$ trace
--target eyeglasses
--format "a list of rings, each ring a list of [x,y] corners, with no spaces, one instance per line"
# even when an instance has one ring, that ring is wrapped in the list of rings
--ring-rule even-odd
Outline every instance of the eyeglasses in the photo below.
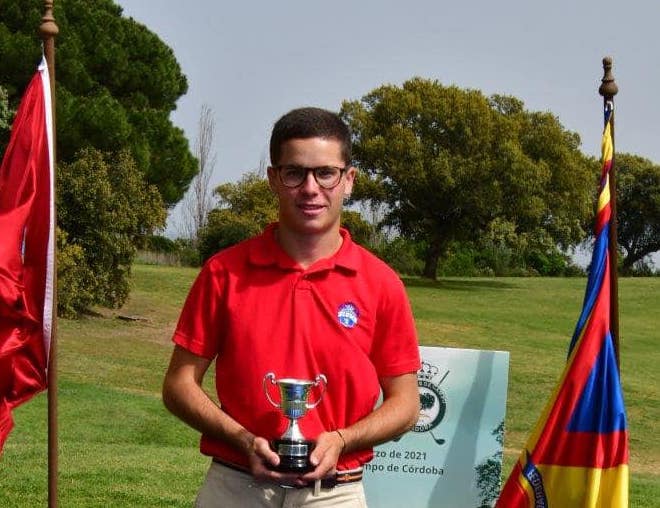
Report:
[[[344,172],[348,169],[348,166],[344,167],[328,166],[315,167],[311,168],[294,165],[279,165],[272,168],[278,171],[280,180],[285,187],[292,188],[300,187],[307,178],[308,173],[312,172],[315,180],[319,186],[325,189],[332,189],[338,185]]]

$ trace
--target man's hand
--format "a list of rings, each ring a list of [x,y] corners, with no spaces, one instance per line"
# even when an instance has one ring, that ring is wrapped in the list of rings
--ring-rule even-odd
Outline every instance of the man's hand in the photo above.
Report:
[[[343,438],[335,431],[321,433],[317,438],[315,447],[310,457],[310,461],[315,470],[303,475],[301,479],[305,484],[313,481],[331,476],[335,473],[338,460],[344,448],[345,444]]]
[[[261,437],[254,437],[250,446],[247,451],[248,460],[250,465],[250,472],[256,479],[270,481],[270,477],[273,470],[279,463],[279,456],[271,449],[267,440]]]
[[[262,437],[255,437],[251,445],[247,451],[248,460],[250,465],[250,471],[253,477],[260,481],[272,482],[279,485],[302,486],[306,483],[301,479],[301,475],[297,473],[287,473],[274,470],[280,462],[279,457],[271,448],[268,441]]]
[[[331,476],[336,472],[336,465],[344,446],[344,442],[337,432],[323,432],[318,436],[315,447],[310,457],[310,462],[314,469],[306,474],[280,472],[275,470],[279,462],[279,456],[271,449],[267,440],[261,437],[255,437],[248,452],[248,457],[251,473],[257,480],[275,483],[280,485],[305,486],[311,482]]]

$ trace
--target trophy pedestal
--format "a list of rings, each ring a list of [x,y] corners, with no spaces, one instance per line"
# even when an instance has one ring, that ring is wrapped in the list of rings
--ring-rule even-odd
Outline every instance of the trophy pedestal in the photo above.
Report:
[[[274,451],[278,454],[280,461],[279,465],[275,469],[282,472],[304,473],[312,470],[313,468],[309,461],[309,457],[314,447],[314,442],[310,440],[277,439],[272,441],[271,445]]]

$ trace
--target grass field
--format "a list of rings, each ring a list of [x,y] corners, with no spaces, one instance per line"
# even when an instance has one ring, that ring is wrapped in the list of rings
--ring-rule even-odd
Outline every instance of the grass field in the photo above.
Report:
[[[160,400],[160,385],[171,349],[170,339],[181,305],[197,270],[140,265],[134,267],[134,287],[129,302],[120,311],[104,311],[101,317],[59,321],[59,504],[63,507],[141,507],[190,506],[209,462],[197,452],[197,435],[166,412]],[[510,278],[486,279],[451,279],[431,283],[415,279],[406,280],[422,344],[510,351],[509,395],[507,405],[504,470],[507,475],[563,368],[567,346],[581,306],[586,279]],[[658,351],[658,310],[660,306],[660,278],[620,279],[620,322],[622,379],[630,429],[631,508],[659,507],[660,491],[660,440],[656,425],[660,419]],[[47,505],[46,398],[42,393],[15,411],[16,428],[8,439],[0,465],[0,507],[32,507]],[[117,319],[119,314],[144,318],[136,322]]]

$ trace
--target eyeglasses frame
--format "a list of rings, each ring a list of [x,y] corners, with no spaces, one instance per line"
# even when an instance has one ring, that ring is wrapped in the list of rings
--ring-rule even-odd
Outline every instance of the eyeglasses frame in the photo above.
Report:
[[[340,183],[344,173],[351,167],[350,163],[343,167],[328,165],[313,167],[308,167],[291,164],[284,164],[282,165],[278,165],[272,166],[272,169],[278,172],[278,176],[281,183],[287,188],[293,189],[302,186],[307,179],[309,172],[312,172],[315,181],[320,188],[327,190],[331,190],[337,187]],[[316,171],[320,170],[325,168],[329,168],[338,169],[340,172],[336,183],[330,187],[326,187],[318,181]],[[282,178],[281,174],[281,170],[287,168],[298,168],[304,170],[305,172],[304,176],[300,183],[294,186],[287,185]]]

